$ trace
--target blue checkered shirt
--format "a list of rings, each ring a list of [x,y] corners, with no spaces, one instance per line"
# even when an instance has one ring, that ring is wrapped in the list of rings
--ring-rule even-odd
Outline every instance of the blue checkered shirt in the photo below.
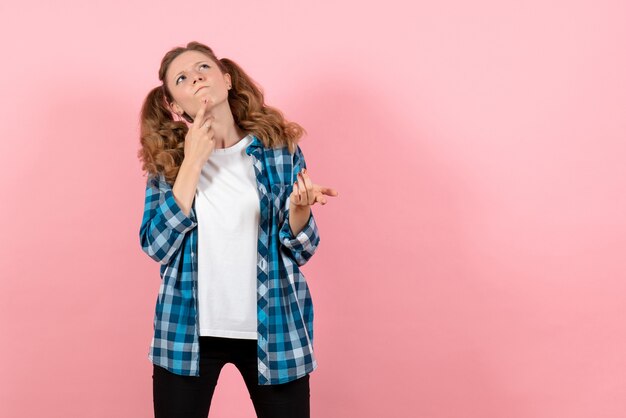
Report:
[[[317,364],[313,351],[313,307],[310,292],[304,276],[300,269],[313,255],[320,240],[315,220],[312,213],[303,229],[294,236],[289,226],[289,197],[298,172],[307,165],[299,145],[293,155],[286,148],[266,148],[255,135],[245,152],[252,156],[260,200],[260,222],[258,231],[257,272],[257,345],[258,385],[282,384],[300,378],[316,369]],[[154,320],[154,332],[148,356],[152,363],[179,375],[199,376],[199,335],[197,301],[197,221],[194,202],[188,217],[184,214],[174,199],[171,187],[162,174],[148,176],[145,194],[145,204],[139,236],[143,252],[160,263],[161,283],[157,298]]]

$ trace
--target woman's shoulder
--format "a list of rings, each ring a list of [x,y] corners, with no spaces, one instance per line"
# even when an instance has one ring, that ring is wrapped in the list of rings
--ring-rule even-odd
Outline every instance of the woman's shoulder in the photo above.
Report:
[[[266,141],[262,140],[259,136],[253,133],[250,133],[252,140],[248,147],[252,147],[250,148],[258,147],[263,149],[265,153],[272,153],[282,155],[286,154],[293,155],[297,151],[298,147],[297,143],[293,142],[291,145],[286,141],[280,143],[274,144],[270,144]]]

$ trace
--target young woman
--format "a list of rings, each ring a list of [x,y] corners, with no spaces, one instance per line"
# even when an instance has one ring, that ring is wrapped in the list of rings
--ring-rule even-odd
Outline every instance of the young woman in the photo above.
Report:
[[[218,59],[209,47],[196,41],[165,53],[159,71],[160,85],[149,92],[141,111],[141,148],[139,156],[148,175],[140,237],[142,250],[160,264],[161,283],[156,303],[153,337],[148,356],[153,364],[153,396],[155,417],[207,417],[220,370],[227,363],[233,363],[242,374],[258,417],[309,417],[309,374],[318,366],[313,351],[313,306],[308,286],[300,269],[313,255],[320,240],[311,205],[328,203],[326,196],[339,196],[336,190],[315,184],[307,171],[304,156],[297,142],[305,131],[296,123],[286,121],[280,111],[265,104],[261,90],[235,62],[226,58]]]

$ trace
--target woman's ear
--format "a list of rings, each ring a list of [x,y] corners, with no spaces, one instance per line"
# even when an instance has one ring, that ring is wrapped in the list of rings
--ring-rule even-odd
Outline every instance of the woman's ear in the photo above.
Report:
[[[168,104],[170,111],[171,111],[188,122],[193,124],[193,118],[186,113],[179,105],[174,102]]]
[[[183,115],[185,112],[183,110],[177,103],[173,102],[174,103],[170,103],[169,106],[171,111],[179,116],[183,116]]]

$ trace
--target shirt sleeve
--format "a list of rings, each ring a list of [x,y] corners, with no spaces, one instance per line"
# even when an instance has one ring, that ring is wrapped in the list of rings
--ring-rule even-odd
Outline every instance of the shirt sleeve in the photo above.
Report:
[[[289,224],[289,199],[287,198],[286,210],[282,225],[279,231],[279,239],[282,245],[283,250],[295,260],[298,266],[304,265],[314,254],[320,242],[320,238],[317,225],[312,210],[309,218],[302,230],[298,234],[294,235]],[[293,170],[294,176],[291,183],[295,183],[297,175],[302,168],[306,168],[306,162],[303,153],[298,145],[294,155]]]
[[[186,233],[198,225],[193,215],[193,209],[188,218],[184,213],[175,200],[170,184],[166,183],[161,174],[157,176],[150,176],[146,185],[144,211],[139,233],[142,250],[154,260],[162,264],[167,264],[180,248],[184,237]]]

